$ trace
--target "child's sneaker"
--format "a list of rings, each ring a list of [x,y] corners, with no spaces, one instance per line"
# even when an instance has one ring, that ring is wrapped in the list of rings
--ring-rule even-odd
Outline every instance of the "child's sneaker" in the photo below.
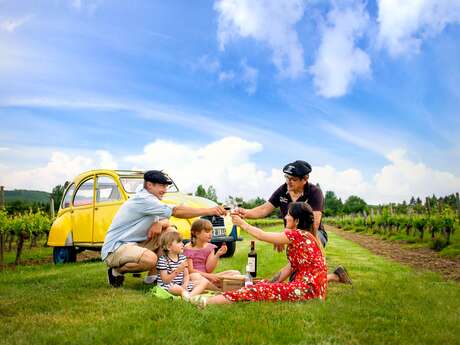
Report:
[[[198,308],[203,309],[206,307],[207,301],[207,297],[203,295],[198,295],[196,296],[195,296],[190,299],[190,303],[197,306]]]
[[[154,274],[156,275],[149,275],[144,277],[144,284],[149,285],[156,285],[158,277],[158,275]]]
[[[188,291],[183,291],[182,293],[182,297],[185,301],[189,301],[190,299],[190,295]]]

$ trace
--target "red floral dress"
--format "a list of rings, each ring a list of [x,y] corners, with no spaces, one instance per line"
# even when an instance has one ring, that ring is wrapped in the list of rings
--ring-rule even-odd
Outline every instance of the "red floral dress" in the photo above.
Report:
[[[294,280],[292,282],[272,283],[265,281],[256,284],[252,286],[242,288],[238,290],[226,292],[223,294],[229,301],[301,301],[316,298],[325,299],[326,295],[327,281],[327,265],[320,249],[312,234],[308,232],[302,232],[298,230],[293,230],[285,229],[284,232],[290,241],[287,250],[288,259],[292,268],[296,273]]]

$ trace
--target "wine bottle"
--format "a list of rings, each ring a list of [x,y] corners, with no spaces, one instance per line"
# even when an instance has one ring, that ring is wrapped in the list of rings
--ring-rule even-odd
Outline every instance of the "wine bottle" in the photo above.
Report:
[[[249,253],[248,254],[248,265],[249,271],[252,277],[255,278],[257,275],[257,254],[255,248],[255,241],[251,241],[251,248]]]

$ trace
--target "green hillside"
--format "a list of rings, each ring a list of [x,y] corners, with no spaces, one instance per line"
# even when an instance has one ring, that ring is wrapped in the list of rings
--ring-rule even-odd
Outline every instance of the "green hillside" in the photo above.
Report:
[[[5,199],[6,203],[15,201],[30,202],[49,203],[50,199],[50,193],[41,191],[23,190],[15,190],[9,191],[5,190]]]

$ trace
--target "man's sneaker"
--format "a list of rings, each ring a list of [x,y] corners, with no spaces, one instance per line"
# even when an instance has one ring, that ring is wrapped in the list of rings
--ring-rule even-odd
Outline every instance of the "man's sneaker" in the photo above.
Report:
[[[144,284],[149,285],[156,285],[158,277],[158,275],[154,274],[156,275],[148,275],[144,277]]]
[[[113,275],[112,268],[109,268],[108,271],[108,283],[113,287],[117,288],[122,286],[123,285],[124,277],[122,274],[117,276]]]
[[[339,280],[341,283],[348,284],[352,285],[352,281],[346,269],[342,266],[339,266],[335,269],[334,274],[336,274],[339,278]]]

